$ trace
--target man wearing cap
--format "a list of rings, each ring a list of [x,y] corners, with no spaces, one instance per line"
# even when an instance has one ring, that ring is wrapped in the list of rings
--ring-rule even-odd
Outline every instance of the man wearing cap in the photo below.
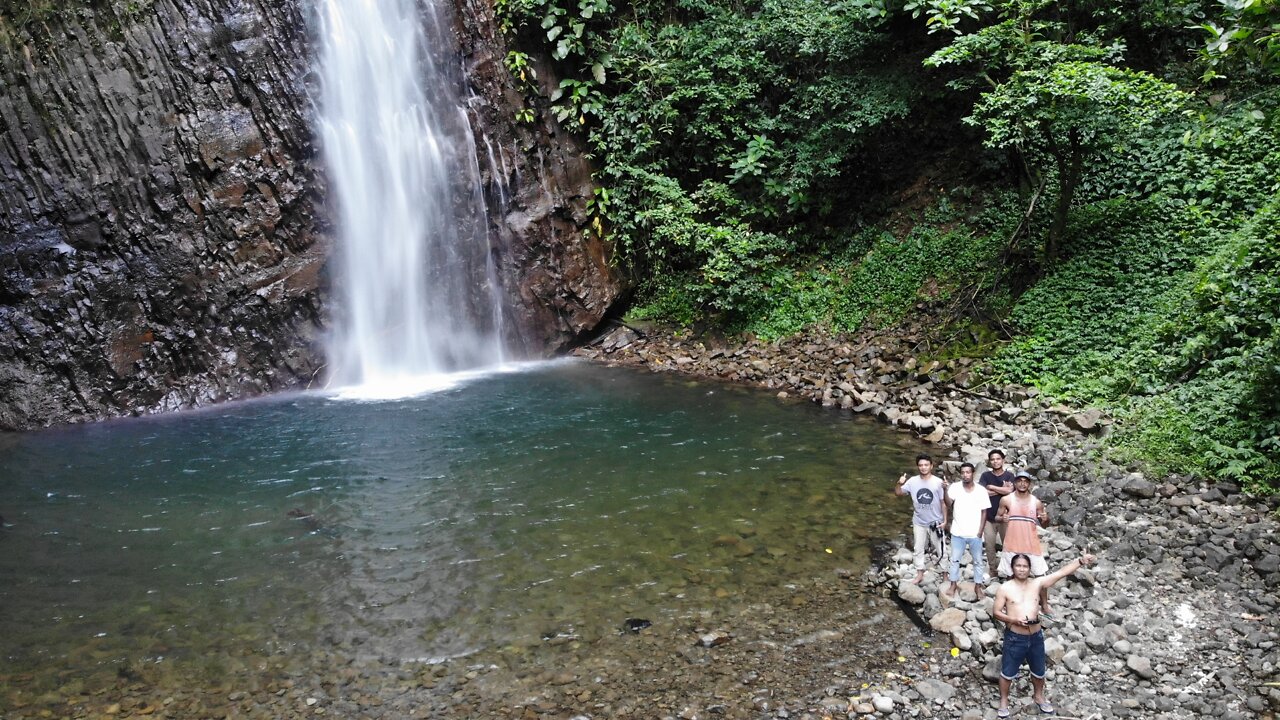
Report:
[[[989,451],[988,456],[989,469],[983,472],[978,480],[978,484],[985,488],[990,498],[990,506],[987,512],[987,522],[984,528],[983,538],[986,552],[987,566],[989,570],[996,568],[998,563],[997,545],[1003,545],[1005,524],[995,522],[1001,500],[1013,491],[1014,472],[1005,466],[1005,452],[997,448]]]
[[[1048,570],[1043,551],[1038,535],[1038,529],[1048,523],[1049,518],[1043,502],[1031,493],[1031,476],[1029,472],[1021,471],[1016,474],[1014,481],[1014,492],[1002,498],[996,520],[1005,524],[1004,544],[1000,556],[999,574],[1003,577],[1013,576],[1011,560],[1015,555],[1026,555],[1029,559],[1031,576],[1038,577],[1045,575]],[[1041,616],[1048,615],[1050,610],[1047,587],[1041,590]]]

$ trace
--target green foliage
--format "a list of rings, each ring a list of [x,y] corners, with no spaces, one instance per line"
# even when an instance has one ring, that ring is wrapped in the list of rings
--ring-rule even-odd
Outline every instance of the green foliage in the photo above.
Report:
[[[990,3],[979,0],[920,0],[908,3],[915,16],[926,15],[931,29],[948,28],[958,37],[924,61],[927,66],[963,65],[973,68],[973,74],[954,80],[951,85],[960,90],[985,83],[986,88],[966,122],[985,130],[989,147],[1013,149],[1030,184],[1041,187],[1054,180],[1056,193],[1053,215],[1043,246],[1042,266],[1056,263],[1077,189],[1096,154],[1113,147],[1145,126],[1176,111],[1186,101],[1175,87],[1144,71],[1114,65],[1123,57],[1125,46],[1109,13],[1086,4],[1066,11],[1048,0],[1006,0]],[[961,31],[960,22],[968,18],[979,25],[971,31]]]
[[[530,47],[541,45],[551,56],[562,79],[544,98],[556,120],[586,133],[597,162],[596,182],[607,191],[607,202],[592,202],[591,221],[597,232],[608,231],[644,299],[681,317],[712,317],[740,327],[768,308],[786,265],[802,264],[816,249],[840,236],[830,220],[833,211],[865,190],[849,180],[874,134],[905,120],[924,95],[912,79],[918,58],[887,65],[888,36],[878,28],[890,7],[874,0],[755,0],[745,3],[687,0],[670,3],[636,3],[620,14],[608,3],[589,0],[505,0],[497,7],[508,28]]]
[[[45,22],[58,17],[59,11],[64,9],[63,4],[49,0],[0,0],[0,22],[11,31],[21,30],[30,24]]]
[[[788,0],[635,0],[496,0],[499,17],[517,45],[507,64],[528,95],[521,121],[550,118],[587,137],[599,187],[587,203],[590,229],[611,239],[639,294],[633,314],[688,324],[708,321],[770,339],[820,325],[837,331],[896,321],[923,299],[966,306],[980,317],[1000,317],[1013,336],[992,361],[1002,379],[1036,384],[1056,397],[1105,407],[1122,420],[1114,448],[1165,469],[1244,479],[1253,487],[1280,488],[1280,478],[1264,459],[1277,453],[1278,420],[1276,204],[1280,191],[1280,91],[1275,90],[1275,2],[1271,0]],[[919,158],[935,151],[912,141],[929,137],[955,155],[973,154],[965,128],[927,124],[966,115],[991,150],[954,174],[1005,172],[974,194],[941,192],[910,230],[899,212],[891,233],[874,221],[887,202],[884,176],[927,177]],[[528,55],[550,56],[556,80],[533,76]]]
[[[945,202],[930,211],[924,221],[900,237],[872,228],[863,229],[807,257],[803,266],[778,254],[786,245],[783,237],[712,237],[703,252],[715,253],[706,266],[711,272],[684,275],[677,287],[663,289],[638,311],[642,316],[672,319],[688,323],[709,313],[697,303],[706,298],[716,298],[714,309],[727,329],[772,339],[794,334],[810,326],[820,326],[839,331],[851,331],[868,324],[884,325],[900,319],[920,300],[943,301],[959,288],[994,284],[1001,271],[996,262],[1010,228],[1006,225],[1017,198],[1010,196],[981,214],[968,214]],[[696,232],[708,232],[707,228],[690,228]]]
[[[1105,169],[1097,182],[1144,199],[1095,197],[1075,214],[1069,235],[1070,259],[1021,298],[1010,319],[1021,333],[997,358],[997,368],[1011,379],[1035,383],[1053,395],[1108,407],[1124,420],[1114,443],[1124,452],[1152,462],[1158,470],[1185,472],[1242,480],[1254,490],[1280,490],[1280,474],[1273,461],[1280,435],[1280,365],[1276,335],[1280,322],[1280,190],[1274,168],[1280,166],[1280,92],[1271,91],[1247,105],[1225,107],[1148,133]]]
[[[1161,118],[1170,116],[1182,106],[1184,98],[1174,87],[1146,73],[1104,65],[1096,62],[1061,61],[1044,68],[1017,71],[1011,78],[983,95],[966,121],[987,131],[987,143],[994,147],[1015,147],[1052,154],[1069,152],[1071,145],[1094,150],[1112,147],[1122,138]]]
[[[1231,74],[1273,76],[1280,72],[1280,4],[1273,0],[1220,0],[1220,15],[1199,25],[1205,34],[1206,43],[1200,54],[1206,67],[1202,80],[1207,81],[1225,79]]]
[[[910,12],[915,19],[925,15],[928,32],[933,33],[945,30],[958,35],[962,32],[959,27],[962,20],[968,19],[979,20],[980,14],[992,11],[991,4],[982,0],[906,0],[903,5],[903,9]]]
[[[1280,490],[1280,474],[1273,461],[1280,448],[1280,236],[1280,194],[1243,227],[1231,235],[1217,252],[1205,258],[1193,276],[1194,284],[1170,320],[1158,326],[1161,347],[1170,353],[1162,377],[1179,384],[1169,385],[1166,394],[1182,401],[1192,449],[1202,453],[1204,466],[1224,476]],[[1137,423],[1137,437],[1142,438],[1152,422]],[[1139,403],[1137,412],[1147,410]]]

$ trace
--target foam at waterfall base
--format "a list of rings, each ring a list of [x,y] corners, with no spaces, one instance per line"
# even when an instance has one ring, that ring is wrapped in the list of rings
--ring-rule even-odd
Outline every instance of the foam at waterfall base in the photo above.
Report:
[[[448,390],[476,380],[499,374],[524,372],[571,361],[571,359],[512,362],[486,367],[449,373],[433,373],[413,375],[405,374],[390,375],[374,378],[361,384],[332,388],[327,391],[333,399],[372,402],[406,399]]]

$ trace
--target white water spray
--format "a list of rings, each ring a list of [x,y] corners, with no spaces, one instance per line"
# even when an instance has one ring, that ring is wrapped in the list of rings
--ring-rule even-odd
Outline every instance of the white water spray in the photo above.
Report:
[[[500,364],[503,360],[500,305],[477,162],[467,116],[451,79],[438,68],[429,45],[441,36],[434,0],[420,11],[414,0],[321,0],[321,62],[320,133],[339,225],[336,327],[329,350],[331,385],[360,386],[367,395],[402,396],[447,384],[440,375]]]

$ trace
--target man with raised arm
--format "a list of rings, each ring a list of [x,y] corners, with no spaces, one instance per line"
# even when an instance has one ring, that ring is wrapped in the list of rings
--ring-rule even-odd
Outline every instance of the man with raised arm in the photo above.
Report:
[[[1000,702],[997,716],[1006,719],[1010,714],[1008,698],[1012,681],[1016,678],[1024,661],[1028,664],[1033,688],[1033,699],[1042,714],[1053,714],[1054,708],[1045,696],[1046,657],[1039,610],[1041,593],[1061,579],[1092,563],[1095,559],[1093,555],[1085,553],[1053,573],[1040,578],[1031,578],[1031,559],[1024,554],[1016,554],[1012,560],[1013,578],[999,585],[994,604],[994,614],[996,619],[1006,624],[999,682]]]
[[[944,501],[945,485],[940,478],[932,474],[933,460],[928,454],[920,454],[916,463],[919,474],[908,479],[907,474],[903,473],[896,484],[895,495],[912,497],[914,511],[913,517],[914,565],[918,573],[912,583],[920,584],[924,578],[926,563],[925,557],[926,549],[937,552],[939,565],[945,558],[945,527],[947,523],[947,507]]]

